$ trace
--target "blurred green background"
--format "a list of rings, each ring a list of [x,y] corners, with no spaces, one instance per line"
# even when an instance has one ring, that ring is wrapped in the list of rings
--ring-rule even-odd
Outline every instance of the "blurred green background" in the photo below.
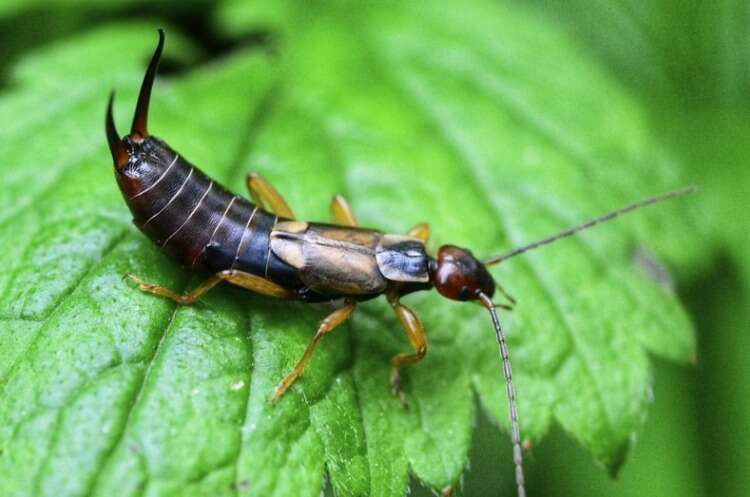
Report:
[[[626,92],[635,96],[647,114],[649,132],[680,163],[685,175],[703,191],[695,198],[703,231],[696,234],[696,243],[710,247],[695,267],[675,268],[678,292],[696,325],[699,346],[696,366],[683,367],[657,362],[655,368],[654,403],[637,445],[615,481],[593,463],[588,454],[558,430],[532,450],[527,467],[530,495],[627,496],[657,495],[666,496],[748,495],[750,474],[750,369],[747,354],[750,350],[750,232],[747,214],[750,206],[750,7],[747,2],[728,0],[710,2],[663,0],[636,2],[631,0],[511,2],[512,6],[560,26],[588,54],[617,79]],[[284,8],[256,2],[164,2],[71,0],[5,0],[0,7],[0,92],[12,83],[12,66],[32,50],[115,20],[138,19],[177,27],[202,50],[203,61],[224,55],[240,46],[284,43],[283,10],[305,7],[290,2]],[[465,476],[462,494],[481,496],[508,495],[507,471],[497,469],[510,464],[507,440],[481,415],[474,433],[470,467]],[[431,494],[414,483],[416,495]],[[164,72],[175,69],[168,60]]]

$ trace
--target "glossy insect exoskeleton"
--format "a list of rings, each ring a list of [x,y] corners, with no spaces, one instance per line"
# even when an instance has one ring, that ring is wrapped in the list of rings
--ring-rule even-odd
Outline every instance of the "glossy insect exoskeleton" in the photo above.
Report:
[[[165,252],[187,268],[208,274],[207,280],[185,296],[130,276],[143,291],[170,298],[181,304],[193,303],[219,282],[227,282],[267,296],[309,302],[336,302],[339,306],[322,321],[306,350],[293,369],[277,386],[271,400],[275,403],[302,373],[322,337],[349,318],[358,302],[385,295],[404,329],[413,351],[396,355],[391,360],[391,385],[393,392],[404,400],[399,385],[399,371],[402,366],[419,362],[426,355],[427,343],[423,328],[416,314],[400,302],[401,297],[412,292],[434,288],[445,298],[460,301],[477,301],[490,312],[500,349],[509,403],[518,494],[525,495],[520,434],[509,356],[495,307],[510,308],[492,301],[496,288],[513,304],[514,300],[497,285],[486,267],[572,234],[636,208],[690,192],[690,188],[646,199],[494,258],[479,260],[467,249],[447,244],[439,249],[436,257],[430,256],[424,246],[430,231],[426,224],[416,225],[407,235],[387,234],[380,231],[358,227],[353,214],[342,197],[334,197],[331,207],[333,225],[297,220],[278,192],[257,174],[248,175],[247,182],[252,202],[231,192],[202,172],[162,141],[147,132],[147,118],[151,90],[164,44],[164,33],[159,29],[159,43],[148,67],[140,92],[130,134],[121,139],[114,126],[111,95],[106,115],[106,133],[114,165],[116,179],[136,226]]]

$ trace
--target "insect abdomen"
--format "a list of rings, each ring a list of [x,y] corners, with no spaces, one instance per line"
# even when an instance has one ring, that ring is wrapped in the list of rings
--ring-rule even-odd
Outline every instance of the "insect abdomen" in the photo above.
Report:
[[[277,218],[245,199],[231,193],[187,161],[180,157],[164,143],[150,136],[141,142],[129,142],[131,161],[120,176],[120,187],[133,215],[133,222],[165,252],[187,267],[217,272],[227,269],[237,269],[266,278],[288,287],[294,287],[298,282],[295,270],[277,259],[269,250],[269,238],[271,230]]]

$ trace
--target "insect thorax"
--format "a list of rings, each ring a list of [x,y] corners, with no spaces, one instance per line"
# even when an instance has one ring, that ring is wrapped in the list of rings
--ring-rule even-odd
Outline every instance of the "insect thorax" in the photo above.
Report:
[[[428,267],[429,261],[423,242],[412,237],[393,235],[383,235],[376,249],[376,259],[379,270],[390,281],[414,283],[425,283],[429,281]]]
[[[429,282],[427,254],[422,243],[416,238],[386,235],[376,231],[295,221],[279,222],[271,231],[271,249],[276,256],[299,271],[300,278],[307,287],[324,294],[351,295],[364,295],[377,294],[385,291],[390,282]]]

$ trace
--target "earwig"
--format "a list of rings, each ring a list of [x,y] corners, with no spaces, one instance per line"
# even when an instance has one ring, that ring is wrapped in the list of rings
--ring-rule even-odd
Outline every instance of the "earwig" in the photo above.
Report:
[[[277,386],[270,401],[275,404],[303,372],[321,339],[351,316],[358,302],[385,295],[414,350],[394,356],[390,362],[392,392],[406,402],[400,388],[400,367],[417,363],[426,355],[427,341],[421,322],[414,312],[399,301],[404,295],[433,288],[450,300],[478,302],[488,310],[493,324],[501,357],[509,407],[516,483],[519,497],[525,496],[521,439],[509,353],[495,307],[511,308],[507,305],[494,303],[492,297],[497,289],[514,305],[515,301],[494,280],[487,267],[571,235],[641,207],[693,192],[693,187],[651,197],[498,256],[479,260],[467,249],[451,245],[439,247],[436,258],[428,254],[425,245],[431,231],[426,224],[417,225],[404,236],[358,227],[353,213],[342,196],[335,196],[331,204],[332,224],[298,221],[279,193],[258,174],[249,174],[246,180],[252,202],[234,194],[210,178],[159,139],[149,134],[147,126],[150,95],[166,36],[159,29],[159,40],[141,87],[130,133],[121,139],[115,127],[112,111],[114,94],[110,95],[105,122],[106,135],[113,160],[116,180],[138,228],[167,254],[189,269],[211,275],[194,290],[184,295],[128,275],[143,291],[169,298],[181,304],[193,303],[222,281],[271,297],[308,302],[337,302],[340,306],[324,319],[295,367]]]

